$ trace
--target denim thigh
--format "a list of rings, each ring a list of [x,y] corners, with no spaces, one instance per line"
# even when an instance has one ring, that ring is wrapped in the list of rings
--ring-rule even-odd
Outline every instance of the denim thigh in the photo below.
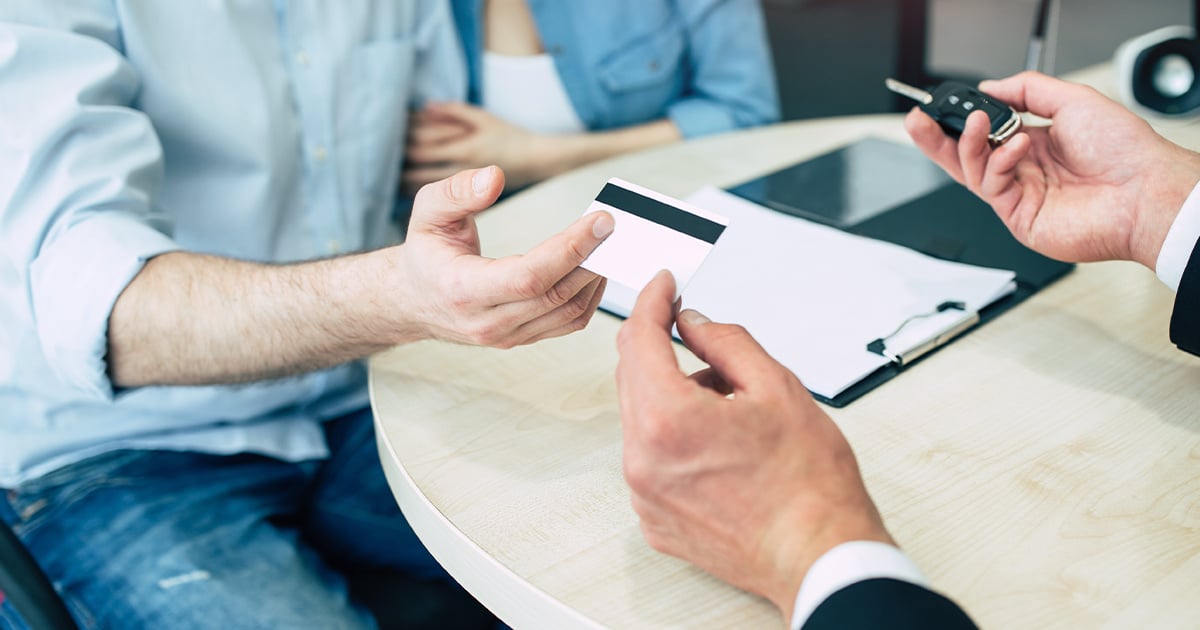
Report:
[[[221,456],[159,451],[121,451],[96,457],[49,474],[6,494],[0,512],[45,570],[82,628],[275,628],[284,627],[373,628],[371,615],[350,602],[343,578],[301,541],[300,525],[317,466],[292,464],[254,455]]]
[[[331,454],[330,459],[323,463],[316,477],[309,500],[305,528],[314,545],[333,563],[346,570],[375,569],[398,570],[414,578],[452,580],[426,549],[408,524],[396,503],[380,464],[371,410],[364,409],[324,425]]]

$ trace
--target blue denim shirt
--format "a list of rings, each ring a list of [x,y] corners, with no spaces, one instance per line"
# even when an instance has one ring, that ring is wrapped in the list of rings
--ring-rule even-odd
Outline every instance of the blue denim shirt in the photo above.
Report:
[[[777,89],[759,0],[528,0],[545,50],[552,56],[576,112],[590,130],[605,130],[666,118],[673,120],[686,138],[776,122],[779,118]],[[451,0],[467,57],[470,80],[469,99],[478,104],[483,44],[483,0]]]
[[[383,246],[395,242],[391,221],[408,110],[425,99],[456,99],[465,96],[464,59],[445,0],[403,0],[210,2],[146,0],[1,0],[0,5],[0,486],[10,486],[85,457],[120,448],[159,448],[217,453],[256,452],[292,460],[322,457],[327,452],[319,421],[367,405],[364,368],[358,363],[291,378],[234,387],[151,387],[115,392],[106,374],[107,320],[117,297],[150,257],[179,249],[259,261],[288,262]]]

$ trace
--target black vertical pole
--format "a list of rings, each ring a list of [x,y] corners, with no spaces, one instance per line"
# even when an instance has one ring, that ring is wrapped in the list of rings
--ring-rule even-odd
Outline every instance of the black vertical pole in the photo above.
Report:
[[[928,72],[927,65],[929,0],[898,0],[898,22],[896,68],[897,78],[902,81],[918,87],[926,87],[935,82]],[[894,100],[895,111],[905,111],[911,107],[911,101],[897,95]]]

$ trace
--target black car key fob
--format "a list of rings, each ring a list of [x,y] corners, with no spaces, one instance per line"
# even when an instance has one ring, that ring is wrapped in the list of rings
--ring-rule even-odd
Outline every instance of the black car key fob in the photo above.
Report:
[[[936,121],[948,135],[958,138],[965,127],[967,117],[976,110],[984,111],[988,115],[991,125],[988,141],[995,147],[1008,140],[1021,129],[1022,123],[1019,113],[1008,105],[984,94],[970,85],[953,81],[942,82],[931,93],[889,78],[885,81],[889,90],[918,102],[920,109]]]

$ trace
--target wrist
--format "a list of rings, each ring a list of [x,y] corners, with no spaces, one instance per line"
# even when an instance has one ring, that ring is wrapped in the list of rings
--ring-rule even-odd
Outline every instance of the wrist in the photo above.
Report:
[[[1166,158],[1155,168],[1148,169],[1145,195],[1141,195],[1135,213],[1129,241],[1129,259],[1154,271],[1164,242],[1180,210],[1200,180],[1200,156],[1194,153],[1172,145],[1172,151],[1167,152]]]
[[[816,527],[806,531],[794,528],[787,529],[772,548],[777,552],[769,559],[775,564],[771,580],[763,594],[775,604],[785,619],[790,620],[799,590],[812,567],[822,556],[842,544],[857,541],[871,541],[896,546],[869,498],[865,498],[865,504],[858,506],[841,505],[831,506],[826,515],[815,517],[811,512],[793,517],[791,523],[815,523]]]
[[[370,278],[368,292],[362,301],[366,307],[366,320],[374,322],[379,337],[383,343],[390,347],[422,340],[431,337],[418,314],[418,296],[408,294],[414,285],[407,258],[407,245],[396,245],[365,254],[363,263],[368,267],[360,277]]]
[[[550,135],[528,132],[524,132],[519,139],[510,141],[504,154],[499,156],[497,161],[505,170],[508,185],[517,188],[544,180],[570,169],[563,166],[567,159],[569,140],[571,136]]]
[[[545,135],[537,135],[538,159],[538,167],[540,178],[545,179],[565,173],[577,167],[587,163],[588,147],[591,137],[587,132],[577,134]]]

